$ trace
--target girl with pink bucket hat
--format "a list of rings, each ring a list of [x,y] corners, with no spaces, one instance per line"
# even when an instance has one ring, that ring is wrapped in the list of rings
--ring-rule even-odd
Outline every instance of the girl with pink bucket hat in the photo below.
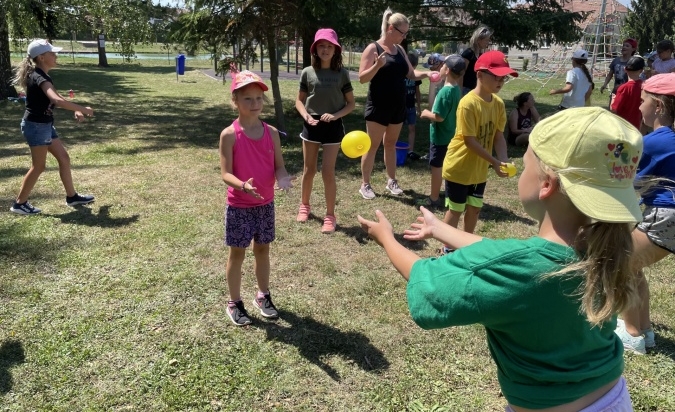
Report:
[[[300,222],[306,222],[310,214],[310,200],[314,178],[317,172],[318,155],[319,149],[323,147],[322,169],[321,173],[325,189],[326,213],[323,221],[322,232],[328,234],[335,232],[337,222],[335,213],[336,193],[335,165],[341,142],[345,134],[342,118],[354,110],[355,104],[353,89],[348,72],[343,66],[341,49],[336,32],[328,27],[316,31],[315,39],[310,48],[312,59],[312,65],[304,68],[301,74],[298,94],[295,104],[297,110],[303,119],[303,129],[300,136],[303,141],[303,156],[304,162],[301,189],[301,202],[296,220]]]

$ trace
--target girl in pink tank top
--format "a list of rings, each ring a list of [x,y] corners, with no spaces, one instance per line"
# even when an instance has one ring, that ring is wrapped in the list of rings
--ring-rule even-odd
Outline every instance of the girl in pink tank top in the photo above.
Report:
[[[219,148],[220,154],[221,177],[228,186],[227,205],[225,216],[225,242],[229,249],[226,274],[230,298],[228,302],[227,314],[235,325],[241,326],[251,324],[251,319],[244,306],[241,296],[241,271],[246,249],[253,240],[253,251],[256,262],[255,268],[258,290],[252,302],[264,318],[278,318],[278,312],[272,301],[269,289],[270,266],[269,261],[269,246],[275,237],[274,190],[276,180],[278,189],[290,189],[294,179],[286,170],[281,151],[279,132],[259,119],[263,107],[264,93],[268,88],[257,74],[247,71],[233,73],[231,87],[232,101],[239,113],[238,118],[221,132]]]

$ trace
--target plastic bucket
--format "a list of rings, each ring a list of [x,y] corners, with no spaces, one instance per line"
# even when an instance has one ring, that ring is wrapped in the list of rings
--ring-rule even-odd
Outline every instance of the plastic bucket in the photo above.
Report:
[[[399,166],[403,166],[407,157],[409,147],[408,143],[401,142],[397,142],[396,145],[396,165]]]

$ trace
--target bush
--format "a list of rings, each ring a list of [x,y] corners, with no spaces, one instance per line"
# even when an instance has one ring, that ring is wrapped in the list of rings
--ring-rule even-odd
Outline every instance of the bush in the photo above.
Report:
[[[433,48],[433,52],[437,53],[442,54],[444,50],[444,47],[442,43],[437,43]]]
[[[529,64],[529,60],[530,59],[526,58],[523,60],[522,67],[522,71],[527,71],[527,69]]]

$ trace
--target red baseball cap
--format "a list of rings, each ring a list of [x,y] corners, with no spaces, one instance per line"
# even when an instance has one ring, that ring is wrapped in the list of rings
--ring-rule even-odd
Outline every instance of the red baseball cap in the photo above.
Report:
[[[502,52],[494,50],[495,51],[489,51],[481,55],[476,62],[474,67],[474,71],[486,70],[496,76],[504,76],[509,75],[514,77],[518,77],[518,73],[510,67],[506,56]]]
[[[633,49],[637,49],[638,48],[638,44],[636,40],[632,38],[626,38],[623,43],[627,43],[630,44]]]

